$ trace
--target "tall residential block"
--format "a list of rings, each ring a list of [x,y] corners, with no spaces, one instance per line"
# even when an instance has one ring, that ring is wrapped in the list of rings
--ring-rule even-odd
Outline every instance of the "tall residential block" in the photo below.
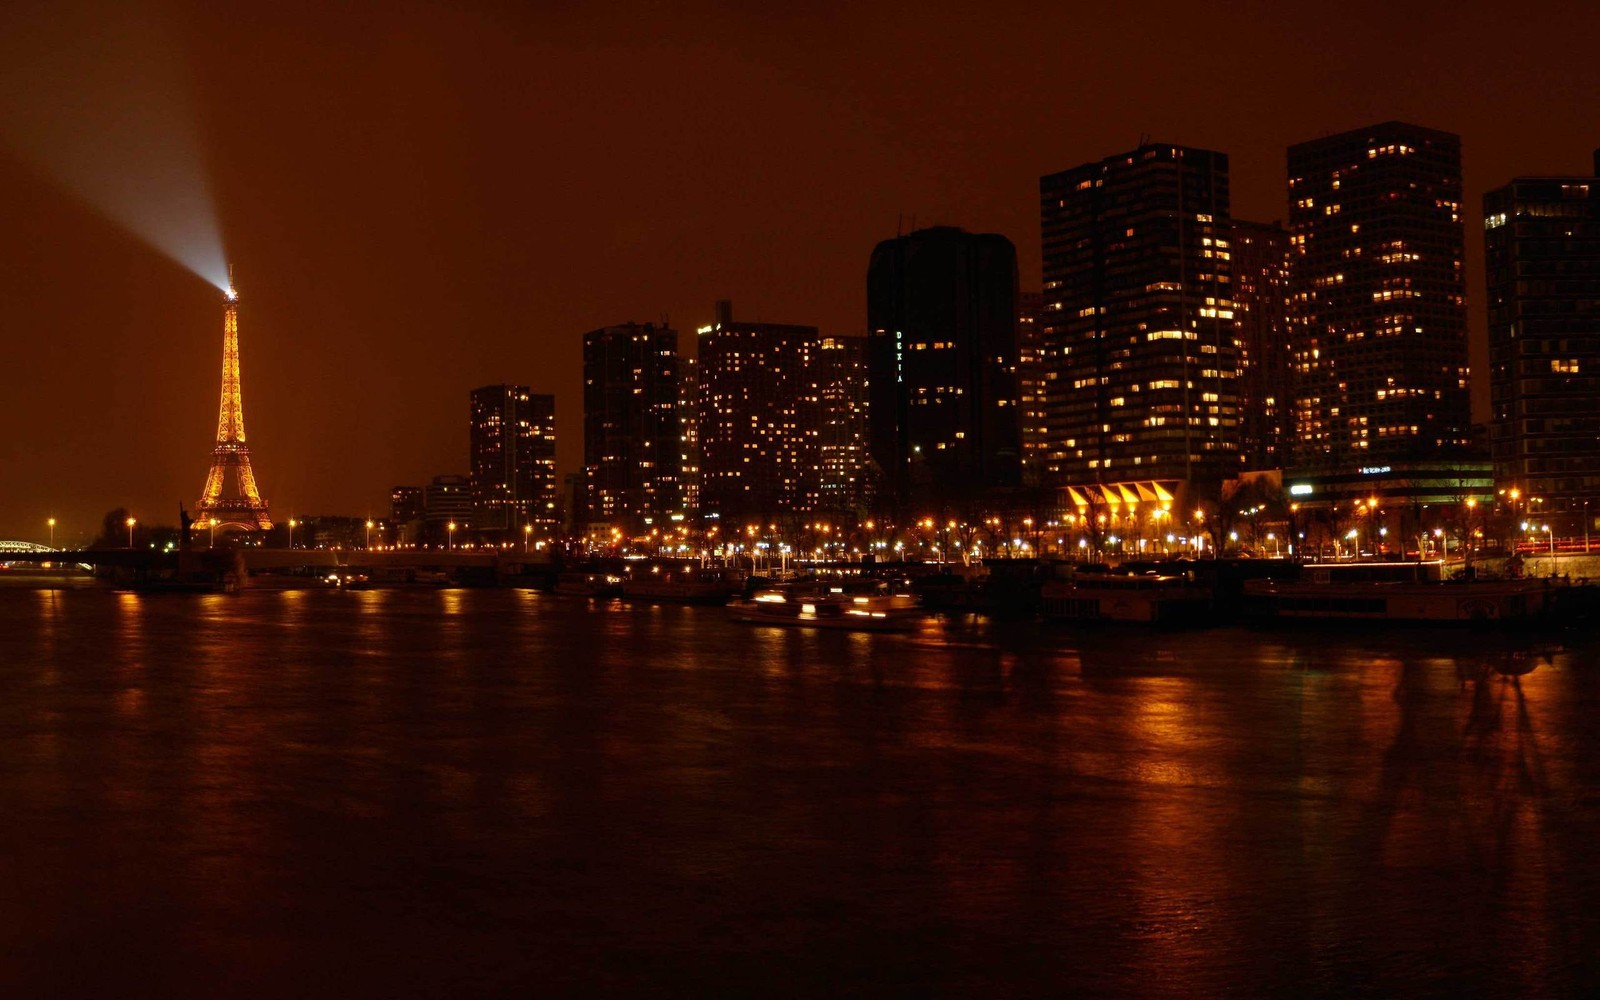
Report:
[[[1556,530],[1577,531],[1584,518],[1600,514],[1600,176],[1520,176],[1484,197],[1492,413],[1490,443],[1496,484],[1508,493],[1517,490],[1530,512],[1570,512]],[[1594,172],[1600,175],[1600,152],[1595,153]]]
[[[527,386],[493,385],[473,389],[470,398],[470,470],[474,528],[492,533],[519,531],[526,525],[552,525],[556,516],[554,396],[531,393]]]
[[[1018,276],[1015,248],[1003,235],[969,233],[954,227],[934,227],[880,242],[872,253],[867,276],[872,456],[882,471],[887,500],[911,513],[960,503],[989,488],[1017,485],[1020,477],[1021,445],[1016,381]]]
[[[865,511],[871,502],[868,468],[869,396],[865,337],[820,337],[815,357],[819,398],[818,414],[820,422],[818,509],[830,511]]]
[[[1281,468],[1289,463],[1294,447],[1293,356],[1289,336],[1289,234],[1280,224],[1251,222],[1233,219],[1231,255],[1234,310],[1239,356],[1239,402],[1241,447],[1244,470],[1251,471]]]
[[[584,450],[587,524],[608,523],[635,532],[666,522],[671,516],[682,512],[682,445],[679,415],[679,377],[678,332],[663,326],[631,323],[592,331],[584,335]]]
[[[820,449],[819,389],[814,364],[820,342],[817,327],[733,320],[731,301],[718,301],[715,322],[697,329],[697,392],[702,516],[729,521],[754,521],[816,509],[820,490]]]
[[[1044,441],[1047,425],[1045,405],[1048,372],[1044,364],[1043,329],[1040,321],[1043,308],[1043,296],[1037,292],[1020,292],[1018,302],[1017,341],[1017,367],[1018,409],[1022,475],[1023,481],[1033,486],[1039,484],[1043,471]]]
[[[1155,480],[1214,483],[1239,469],[1238,385],[1229,244],[1231,238],[1228,157],[1220,152],[1163,144],[1153,144],[1041,178],[1044,295],[1043,352],[1047,377],[1043,442],[1046,479],[1060,485]]]
[[[701,510],[700,500],[701,484],[701,456],[699,440],[699,392],[698,359],[694,357],[680,358],[680,381],[678,403],[680,434],[680,460],[682,472],[681,492],[683,509],[687,517],[698,518]]]
[[[1460,139],[1453,134],[1399,122],[1389,122],[1297,144],[1288,149],[1289,228],[1291,244],[1291,313],[1294,326],[1298,460],[1302,465],[1363,466],[1459,451],[1470,446],[1470,405],[1464,268]]]

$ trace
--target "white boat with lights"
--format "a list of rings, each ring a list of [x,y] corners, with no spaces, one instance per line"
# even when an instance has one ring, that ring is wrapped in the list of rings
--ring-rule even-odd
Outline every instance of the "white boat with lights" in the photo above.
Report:
[[[1255,580],[1244,583],[1244,593],[1266,617],[1299,620],[1366,620],[1419,623],[1504,622],[1526,621],[1546,614],[1561,583],[1543,579],[1445,579],[1442,563],[1432,562],[1400,562],[1307,564],[1296,581]]]
[[[1212,587],[1195,581],[1185,574],[1154,572],[1077,571],[1067,578],[1047,581],[1042,587],[1040,594],[1042,613],[1047,619],[1150,624],[1196,624],[1204,622],[1213,608],[1214,596]]]
[[[729,604],[730,616],[736,621],[758,624],[863,631],[908,631],[916,628],[923,615],[914,596],[877,593],[848,593],[843,587],[805,590],[777,588],[759,591],[749,599]]]

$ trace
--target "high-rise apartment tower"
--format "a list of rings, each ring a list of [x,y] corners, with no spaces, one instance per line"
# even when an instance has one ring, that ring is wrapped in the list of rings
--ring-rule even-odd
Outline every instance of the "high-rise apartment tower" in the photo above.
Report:
[[[1239,468],[1238,387],[1231,277],[1228,157],[1216,151],[1150,143],[1137,149],[1041,178],[1041,215],[1043,239],[1043,361],[1047,375],[1043,444],[1046,478],[1061,485],[1147,480],[1216,482]]]
[[[634,532],[665,523],[671,515],[682,511],[682,445],[679,415],[678,331],[662,326],[631,323],[592,331],[584,335],[584,454],[586,482],[587,523],[610,523]]]
[[[1298,461],[1301,465],[1362,466],[1460,451],[1470,445],[1470,404],[1465,300],[1460,139],[1453,134],[1399,122],[1389,122],[1297,144],[1288,149],[1291,314],[1294,327]]]

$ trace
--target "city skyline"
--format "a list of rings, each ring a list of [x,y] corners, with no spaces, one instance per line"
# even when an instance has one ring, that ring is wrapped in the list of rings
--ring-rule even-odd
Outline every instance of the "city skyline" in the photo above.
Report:
[[[563,413],[576,414],[581,367],[574,331],[631,318],[692,329],[710,320],[705,302],[734,297],[749,317],[816,325],[823,336],[865,332],[861,275],[872,244],[937,222],[1006,235],[1018,248],[1022,290],[1038,289],[1037,176],[1132,147],[1134,133],[1229,153],[1236,217],[1285,219],[1284,150],[1296,142],[1394,117],[1462,135],[1475,418],[1487,417],[1482,232],[1474,222],[1483,193],[1522,175],[1584,173],[1590,139],[1570,134],[1593,90],[1590,64],[1541,50],[1552,76],[1496,88],[1498,68],[1471,55],[1498,38],[1471,8],[1451,15],[1459,44],[1413,55],[1416,86],[1341,73],[1348,60],[1376,65],[1399,50],[1404,31],[1359,43],[1342,35],[1306,68],[1307,80],[1341,81],[1329,95],[1308,84],[1269,99],[1250,73],[1306,62],[1288,46],[1218,74],[1227,102],[1162,90],[1199,58],[1185,56],[1169,69],[1114,38],[1115,18],[1091,22],[1111,47],[1087,67],[1018,66],[1037,29],[1012,14],[989,15],[973,55],[977,67],[1011,69],[962,103],[947,100],[954,82],[915,72],[916,95],[854,76],[833,85],[776,51],[737,64],[759,97],[694,109],[704,90],[691,79],[643,103],[621,84],[587,94],[587,110],[615,113],[605,134],[580,129],[539,99],[560,69],[532,73],[522,57],[542,19],[397,7],[368,44],[365,18],[334,15],[319,38],[296,38],[291,19],[264,14],[239,22],[193,7],[158,22],[190,71],[190,97],[225,242],[251,293],[245,307],[252,439],[275,510],[382,514],[392,484],[461,468],[460,397],[468,387],[508,381],[559,397]],[[29,537],[48,515],[89,532],[111,505],[165,512],[190,494],[215,392],[215,291],[70,196],[26,155],[11,96],[4,119],[3,202],[13,229],[3,280],[14,370],[28,375],[4,399],[0,534]],[[625,186],[620,165],[580,179],[564,157],[527,192],[496,161],[526,165],[534,147],[499,130],[505,119],[543,121],[581,150],[605,151],[634,133],[674,139],[673,150],[692,151],[741,108],[758,133],[787,136],[799,164],[748,173],[704,158]],[[656,42],[603,14],[555,17],[559,37],[636,56],[635,73],[657,65],[659,40],[685,42],[685,52],[738,51],[791,26],[765,15],[738,20],[697,41],[693,23],[646,18]],[[839,11],[818,20],[857,29],[855,40],[824,45],[823,67],[890,33],[887,19]],[[1099,87],[1092,114],[1074,109],[1072,95],[1116,57],[1151,74],[1149,84]],[[941,50],[957,45],[970,15],[934,8],[911,32]],[[523,224],[548,211],[569,240],[556,259]],[[561,433],[559,472],[577,469],[582,436]],[[327,114],[304,114],[301,87],[332,95]],[[305,80],[239,66],[303,65]],[[1177,21],[1156,27],[1160,42],[1174,47],[1183,34]],[[11,22],[11,46],[39,37],[26,23]],[[520,103],[479,99],[512,84]],[[558,42],[539,42],[560,67],[568,52]],[[92,409],[60,405],[82,393],[98,401]],[[1278,31],[1311,15],[1277,12]],[[597,200],[601,192],[628,191],[616,207]],[[1549,98],[1530,109],[1525,98],[1533,87]],[[83,60],[94,38],[65,50]],[[462,140],[440,155],[434,139]]]

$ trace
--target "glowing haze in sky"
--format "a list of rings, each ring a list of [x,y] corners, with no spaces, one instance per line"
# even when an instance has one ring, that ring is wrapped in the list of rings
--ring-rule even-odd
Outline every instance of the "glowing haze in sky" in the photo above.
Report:
[[[72,4],[42,6],[0,17],[0,28],[10,37],[0,69],[0,139],[8,150],[130,232],[223,291],[228,287],[227,265],[199,143],[180,50],[154,20],[124,6]]]
[[[1320,135],[1396,118],[1461,134],[1475,402],[1480,420],[1489,414],[1481,195],[1517,175],[1589,171],[1600,108],[1595,16],[1574,16],[1583,5],[1472,0],[1084,4],[879,0],[743,5],[709,0],[514,3],[371,0],[313,3],[122,0],[98,12],[45,0],[0,1],[0,445],[0,538],[60,541],[92,538],[107,510],[124,505],[147,523],[171,523],[202,487],[215,442],[223,295],[167,261],[168,254],[223,286],[220,220],[243,285],[243,374],[254,469],[275,516],[384,515],[390,487],[468,471],[468,392],[505,381],[557,395],[558,470],[582,468],[583,333],[614,323],[670,320],[688,352],[717,299],[733,298],[737,317],[865,332],[865,272],[874,245],[914,220],[1005,234],[1016,244],[1023,289],[1041,288],[1039,177],[1135,147],[1140,136],[1228,152],[1233,218],[1269,221],[1287,212],[1285,147]]]

